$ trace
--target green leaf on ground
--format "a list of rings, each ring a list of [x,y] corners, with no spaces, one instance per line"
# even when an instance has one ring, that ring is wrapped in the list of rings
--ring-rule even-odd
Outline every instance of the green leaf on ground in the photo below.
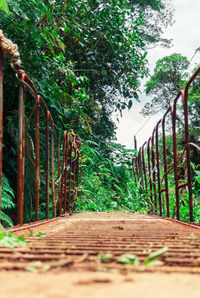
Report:
[[[125,255],[121,255],[117,261],[119,263],[131,265],[139,265],[139,261],[137,256],[135,255],[127,254],[123,254]]]
[[[46,237],[47,235],[47,234],[42,232],[38,232],[38,234],[33,237]]]
[[[42,232],[38,232],[38,234],[37,234],[33,231],[29,229],[29,233],[28,237],[46,237],[47,235],[47,234]]]
[[[192,233],[193,234],[190,234],[189,238],[196,239],[200,238],[196,235]]]
[[[31,272],[37,272],[38,270],[34,267],[27,266],[26,268],[25,266],[25,270]]]
[[[112,261],[113,259],[113,255],[111,254],[100,254],[99,257],[99,261],[103,263],[108,263]]]
[[[13,248],[19,246],[24,246],[29,244],[25,241],[23,234],[19,237],[15,236],[12,232],[8,232],[7,230],[0,230],[0,246],[4,246]]]
[[[163,248],[156,251],[149,255],[145,260],[143,264],[146,265],[147,265],[155,260],[159,257],[166,253],[168,251],[168,247],[163,247]]]

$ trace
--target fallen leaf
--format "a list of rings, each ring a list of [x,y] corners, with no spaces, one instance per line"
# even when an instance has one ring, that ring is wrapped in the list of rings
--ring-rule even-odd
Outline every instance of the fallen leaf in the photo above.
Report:
[[[163,248],[154,252],[148,256],[145,260],[143,264],[146,265],[147,265],[158,258],[159,257],[161,256],[168,251],[168,247],[163,247]]]

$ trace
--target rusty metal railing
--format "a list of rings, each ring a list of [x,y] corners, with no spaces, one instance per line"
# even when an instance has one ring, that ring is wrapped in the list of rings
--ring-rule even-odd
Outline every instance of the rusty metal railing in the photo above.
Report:
[[[188,195],[189,219],[191,222],[194,220],[193,211],[192,177],[191,169],[190,146],[190,137],[188,115],[188,93],[191,85],[200,73],[200,67],[193,75],[186,85],[185,90],[181,90],[176,97],[173,104],[167,110],[162,119],[159,120],[154,129],[150,138],[140,148],[136,157],[134,157],[132,163],[135,182],[140,184],[146,194],[151,211],[156,214],[159,213],[162,217],[164,209],[166,217],[173,217],[173,214],[170,214],[170,200],[169,179],[169,175],[174,177],[173,184],[174,182],[175,200],[175,210],[176,218],[180,221],[180,189],[185,188]],[[177,148],[177,119],[179,118],[178,113],[177,105],[180,100],[182,100],[184,134],[184,144],[181,153]],[[173,145],[171,157],[173,162],[170,164],[167,157],[166,133],[166,129],[170,127],[170,124],[166,125],[166,118],[171,116],[172,141]],[[185,157],[185,172],[184,179],[180,179],[179,174],[180,163]]]
[[[17,46],[4,36],[0,29],[0,213],[1,211],[1,193],[2,173],[3,143],[3,84],[4,72],[3,68],[5,56],[10,62],[11,66],[15,72],[19,83],[19,130],[18,153],[17,190],[17,224],[23,225],[24,209],[24,185],[25,153],[26,149],[29,158],[35,170],[35,196],[34,200],[35,210],[35,221],[39,221],[40,192],[41,188],[40,183],[41,179],[45,180],[45,203],[46,219],[49,219],[49,206],[50,200],[53,205],[53,217],[59,216],[63,213],[69,211],[72,207],[79,182],[80,170],[79,164],[80,162],[80,151],[81,141],[80,137],[71,130],[71,134],[64,130],[62,146],[59,130],[55,123],[51,114],[47,107],[43,98],[39,95],[35,86],[23,69],[21,65],[20,57]],[[29,128],[29,123],[25,125],[25,91],[34,99],[32,115],[28,119],[35,115],[35,122],[34,126],[35,134],[34,159],[30,154],[28,146],[27,132]],[[40,167],[40,136],[43,131],[45,134],[45,159],[45,175],[42,175]],[[45,129],[41,131],[40,128],[41,121],[40,117],[41,111],[45,119]],[[51,196],[50,193],[50,184],[51,186]],[[0,215],[1,220],[1,212]]]

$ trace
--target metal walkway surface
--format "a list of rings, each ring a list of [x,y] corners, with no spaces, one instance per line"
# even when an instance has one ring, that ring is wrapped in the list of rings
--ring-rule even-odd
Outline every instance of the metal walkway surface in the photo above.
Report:
[[[110,269],[115,268],[120,270],[145,271],[149,272],[153,271],[176,272],[200,273],[200,228],[192,225],[155,216],[117,212],[113,213],[105,212],[107,213],[82,213],[64,217],[57,218],[40,224],[26,225],[14,230],[16,235],[25,235],[28,245],[24,247],[10,248],[0,247],[1,270],[26,270],[30,268],[40,271],[63,270],[71,271],[78,270],[84,270],[95,271],[104,268]],[[158,257],[159,263],[154,266],[154,263],[144,266],[143,262],[150,254],[165,247],[169,247],[165,253]],[[117,262],[118,258],[124,254],[137,255],[140,265],[124,265]],[[113,256],[111,262],[107,263],[103,263],[99,261],[99,254],[109,254]],[[38,238],[34,237],[39,232],[44,232],[46,236]],[[31,231],[32,236],[28,237]]]

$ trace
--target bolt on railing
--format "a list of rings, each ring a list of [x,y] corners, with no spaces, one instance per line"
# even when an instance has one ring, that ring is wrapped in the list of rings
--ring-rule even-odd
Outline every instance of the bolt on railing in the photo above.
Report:
[[[8,59],[16,75],[19,82],[19,130],[18,153],[17,187],[17,224],[23,225],[24,209],[24,188],[25,154],[26,148],[29,159],[35,169],[35,197],[34,201],[35,209],[35,221],[39,221],[40,193],[40,180],[45,179],[45,203],[46,219],[49,219],[50,213],[49,209],[50,197],[50,181],[51,187],[53,211],[53,217],[59,216],[67,211],[73,206],[75,193],[79,183],[80,177],[80,151],[81,141],[80,137],[71,130],[70,134],[64,130],[63,139],[63,145],[61,145],[59,130],[54,121],[43,99],[38,93],[36,88],[31,80],[22,68],[17,45],[13,44],[12,41],[6,38],[0,29],[0,221],[1,219],[1,193],[2,173],[3,143],[3,83],[4,73],[3,69],[4,61],[4,56]],[[29,121],[35,113],[35,144],[34,148],[35,156],[35,160],[31,157],[28,146],[27,132],[29,127],[29,123],[25,126],[25,90],[34,98],[34,106],[32,115],[29,116]],[[41,134],[40,127],[40,118],[41,110],[45,118],[45,177],[42,175],[40,167],[40,138]],[[57,167],[57,178],[55,172],[55,167]],[[57,165],[55,165],[55,159],[56,157]]]
[[[186,85],[185,90],[181,90],[176,97],[173,104],[167,110],[162,119],[160,119],[156,125],[150,138],[140,148],[136,157],[134,157],[132,163],[135,182],[140,184],[144,191],[147,195],[152,212],[157,214],[157,208],[159,205],[159,213],[162,217],[164,209],[167,217],[173,217],[173,214],[170,214],[169,173],[173,172],[175,189],[175,206],[176,218],[180,221],[180,189],[185,188],[188,194],[189,210],[189,218],[191,222],[194,220],[193,211],[192,177],[190,151],[190,145],[195,145],[190,142],[190,139],[188,113],[188,93],[191,85],[200,73],[200,68],[198,68]],[[178,157],[177,140],[177,117],[178,119],[177,102],[182,99],[182,105],[184,120],[183,118],[184,128],[184,147],[180,157]],[[166,125],[166,117],[171,114],[173,149],[173,164],[169,165],[167,158],[166,131],[166,126],[168,129],[170,124]],[[186,157],[185,181],[180,181],[179,173],[178,172],[180,159],[184,159],[184,152]],[[160,139],[162,141],[161,148],[159,146]],[[165,173],[161,176],[161,170]],[[159,129],[161,129],[161,133],[159,136]],[[164,179],[164,186],[162,189],[163,181]]]

